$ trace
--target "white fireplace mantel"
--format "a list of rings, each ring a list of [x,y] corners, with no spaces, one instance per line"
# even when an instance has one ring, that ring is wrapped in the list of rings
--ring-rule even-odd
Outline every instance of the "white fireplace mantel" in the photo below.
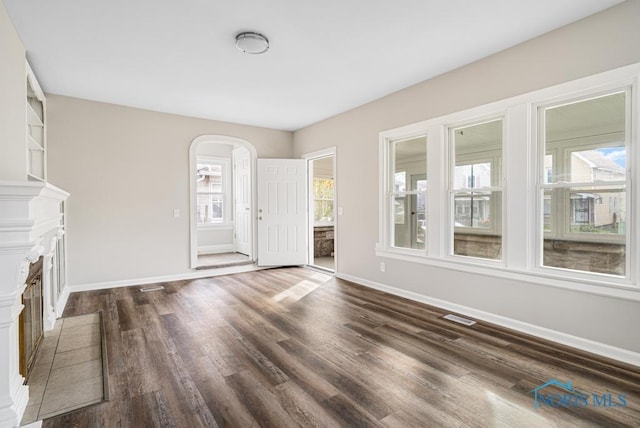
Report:
[[[28,401],[28,388],[24,383],[24,378],[19,371],[18,319],[23,308],[22,297],[30,264],[44,255],[43,294],[43,320],[45,329],[51,329],[63,306],[59,301],[65,299],[65,293],[59,294],[54,284],[51,269],[57,241],[64,233],[63,213],[60,204],[68,198],[68,193],[50,184],[42,182],[14,182],[0,181],[0,427],[9,427],[18,426]]]

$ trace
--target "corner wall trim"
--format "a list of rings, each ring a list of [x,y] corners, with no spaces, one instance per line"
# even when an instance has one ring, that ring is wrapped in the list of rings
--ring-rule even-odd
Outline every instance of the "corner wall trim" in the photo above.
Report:
[[[56,319],[63,316],[64,309],[68,300],[70,294],[70,290],[69,285],[65,285],[61,293],[58,298],[58,300],[56,303],[55,311],[56,315]]]
[[[464,306],[391,286],[344,273],[336,273],[335,277],[394,295],[454,312],[534,336],[602,356],[640,367],[640,353],[635,352],[550,329]]]
[[[114,281],[97,283],[93,283],[73,285],[66,285],[70,293],[84,291],[88,291],[141,285],[182,280],[205,278],[252,271],[263,269],[254,264],[248,265],[235,266],[205,270],[183,274],[162,276],[141,278]]]

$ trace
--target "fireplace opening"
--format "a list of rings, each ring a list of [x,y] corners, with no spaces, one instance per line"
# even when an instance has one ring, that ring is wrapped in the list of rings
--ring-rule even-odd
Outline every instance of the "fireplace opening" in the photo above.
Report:
[[[20,371],[21,375],[27,380],[33,366],[38,348],[43,338],[43,288],[42,284],[43,270],[43,257],[40,257],[37,261],[31,264],[26,282],[26,287],[22,297],[22,302],[24,306],[19,318],[19,325]]]

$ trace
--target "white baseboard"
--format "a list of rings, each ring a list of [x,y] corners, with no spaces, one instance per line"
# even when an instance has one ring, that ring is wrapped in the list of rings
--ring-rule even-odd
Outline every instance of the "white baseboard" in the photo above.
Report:
[[[69,285],[66,285],[63,289],[57,301],[55,310],[57,319],[58,318],[63,316],[62,315],[70,294],[70,290]]]
[[[336,277],[405,298],[451,311],[456,313],[545,339],[551,341],[633,365],[640,366],[640,353],[635,352],[553,330],[476,309],[427,296],[347,274],[335,273]]]
[[[97,283],[93,283],[72,285],[68,285],[69,293],[104,289],[124,287],[175,281],[219,276],[252,271],[263,269],[253,264],[200,270],[184,274],[130,279]]]
[[[214,254],[234,252],[235,248],[233,244],[224,244],[222,245],[218,245],[198,246],[197,252],[199,256],[200,255]]]

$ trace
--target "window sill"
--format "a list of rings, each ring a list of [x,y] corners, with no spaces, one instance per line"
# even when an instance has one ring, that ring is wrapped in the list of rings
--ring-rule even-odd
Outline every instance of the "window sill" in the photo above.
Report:
[[[333,222],[315,222],[314,225],[314,227],[328,227],[333,226],[336,224]]]
[[[375,252],[376,256],[437,267],[445,269],[531,283],[539,285],[561,288],[591,294],[625,300],[640,302],[640,287],[624,279],[618,280],[606,278],[600,281],[592,278],[585,279],[577,275],[571,277],[571,271],[555,273],[553,268],[540,268],[531,271],[527,271],[509,268],[490,260],[478,262],[471,258],[458,260],[439,258],[402,251],[398,251],[391,249],[376,248]]]

